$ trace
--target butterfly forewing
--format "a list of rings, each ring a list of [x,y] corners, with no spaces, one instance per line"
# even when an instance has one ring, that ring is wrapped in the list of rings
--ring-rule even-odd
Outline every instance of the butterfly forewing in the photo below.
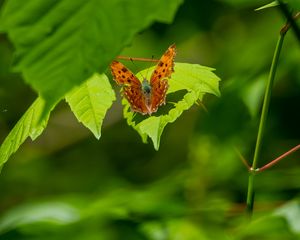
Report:
[[[123,94],[129,103],[133,111],[142,113],[143,114],[147,114],[148,110],[145,104],[145,97],[142,92],[142,88],[141,83],[137,77],[128,69],[121,63],[117,61],[113,61],[110,66],[113,77],[117,84],[123,86]]]
[[[140,88],[141,86],[141,84],[138,78],[127,68],[121,63],[117,61],[113,61],[110,66],[113,77],[117,84],[122,85],[128,85],[135,86]]]
[[[152,95],[151,98],[151,111],[153,112],[157,111],[158,107],[163,104],[165,103],[166,91],[167,93],[168,87],[168,80],[173,72],[174,72],[174,60],[176,53],[176,48],[175,44],[172,44],[167,50],[160,59],[154,71],[151,76],[150,80],[151,90]]]

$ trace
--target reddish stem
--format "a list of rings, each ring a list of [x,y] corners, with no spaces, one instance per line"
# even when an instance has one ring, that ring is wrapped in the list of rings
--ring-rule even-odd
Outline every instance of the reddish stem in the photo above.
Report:
[[[130,57],[122,56],[118,56],[115,58],[129,61],[137,61],[152,62],[159,62],[159,61],[158,59],[148,58],[138,58]]]
[[[300,144],[296,146],[283,154],[277,158],[267,164],[262,167],[255,170],[257,172],[261,172],[271,167],[277,163],[281,160],[289,155],[294,152],[300,149]]]
[[[290,22],[286,23],[281,29],[280,32],[281,34],[285,34],[289,29],[291,27],[291,23]],[[296,19],[300,18],[300,12],[298,12],[293,16],[294,20],[298,20]]]

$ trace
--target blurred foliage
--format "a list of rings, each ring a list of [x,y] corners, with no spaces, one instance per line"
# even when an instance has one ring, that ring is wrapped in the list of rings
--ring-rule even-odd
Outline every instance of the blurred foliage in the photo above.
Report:
[[[159,57],[162,51],[175,42],[179,51],[175,61],[194,63],[216,68],[215,73],[222,78],[220,98],[205,96],[201,105],[184,112],[178,120],[165,128],[159,151],[155,151],[150,144],[143,144],[138,136],[126,123],[122,116],[122,108],[120,98],[113,106],[104,120],[101,140],[97,141],[90,132],[78,123],[65,103],[60,103],[51,116],[45,131],[35,143],[27,141],[4,167],[0,176],[0,239],[112,239],[149,240],[184,239],[300,239],[299,223],[300,153],[296,152],[272,168],[256,176],[255,182],[256,196],[254,215],[250,223],[244,213],[247,185],[247,170],[240,161],[233,148],[237,147],[250,162],[252,158],[263,93],[279,31],[286,21],[279,9],[275,7],[257,11],[253,10],[272,1],[255,1],[221,0],[205,1],[187,0],[179,8],[172,24],[156,23],[135,36],[131,45],[124,49],[122,55],[137,57]],[[278,68],[259,166],[275,158],[300,142],[300,113],[299,109],[300,95],[300,47],[291,30],[286,36]],[[10,65],[13,58],[13,48],[4,34],[0,37],[0,139],[4,139],[15,124],[33,101],[35,94],[23,81],[20,75],[11,73]],[[135,62],[131,68],[138,70],[149,67],[149,63]]]

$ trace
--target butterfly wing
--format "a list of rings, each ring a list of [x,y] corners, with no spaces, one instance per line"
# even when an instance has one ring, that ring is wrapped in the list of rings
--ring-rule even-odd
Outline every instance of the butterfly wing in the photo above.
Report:
[[[148,114],[148,108],[146,107],[145,100],[145,96],[143,95],[141,82],[139,80],[132,72],[121,63],[117,61],[113,61],[110,66],[113,77],[117,84],[122,86],[123,88],[123,94],[129,103],[131,107],[132,111],[139,112],[142,114]]]
[[[151,89],[151,110],[152,112],[156,112],[159,106],[165,103],[166,93],[168,89],[169,85],[168,84],[168,80],[173,72],[174,72],[174,60],[176,53],[176,48],[175,44],[172,44],[166,51],[162,56],[159,61],[154,71],[151,76],[150,81]]]

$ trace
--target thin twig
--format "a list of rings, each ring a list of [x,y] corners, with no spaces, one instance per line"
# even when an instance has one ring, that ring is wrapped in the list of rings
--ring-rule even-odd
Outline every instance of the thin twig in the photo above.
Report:
[[[152,62],[159,62],[159,61],[158,59],[148,58],[138,58],[132,57],[120,56],[115,57],[118,59],[130,61],[137,61]]]
[[[280,9],[283,14],[287,20],[291,27],[299,42],[300,42],[300,30],[298,26],[295,21],[295,20],[290,11],[288,8],[288,5],[283,2],[284,1],[278,0],[279,6]],[[281,34],[285,34],[287,32],[281,32]]]
[[[261,172],[271,167],[277,163],[281,160],[289,155],[294,152],[300,149],[300,144],[296,146],[283,154],[270,162],[262,167],[257,169],[256,168],[256,172]]]
[[[281,29],[280,33],[283,34],[284,34],[288,31],[291,26],[290,22],[287,22]],[[297,12],[293,17],[294,20],[298,20],[296,19],[300,18],[300,12]]]

